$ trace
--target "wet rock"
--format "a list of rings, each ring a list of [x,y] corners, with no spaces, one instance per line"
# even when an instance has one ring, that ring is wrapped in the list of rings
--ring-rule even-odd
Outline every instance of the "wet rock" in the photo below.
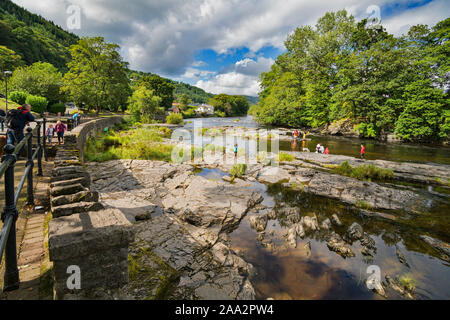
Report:
[[[363,247],[361,250],[361,254],[365,256],[372,257],[374,256],[374,254],[371,250],[366,247]]]
[[[345,258],[348,257],[354,257],[355,255],[351,249],[342,239],[339,235],[333,232],[328,238],[328,240],[327,245],[330,250],[335,252]]]
[[[281,182],[289,181],[290,177],[290,174],[285,170],[278,167],[266,167],[261,170],[261,171],[257,179],[261,182],[272,184],[283,183]]]
[[[277,217],[276,211],[274,210],[270,210],[267,215],[268,217],[268,219],[273,220],[275,220]]]
[[[440,254],[441,259],[446,260],[444,261],[450,262],[450,245],[439,240],[430,237],[425,235],[421,235],[420,238],[434,249]]]
[[[325,230],[329,230],[331,227],[331,222],[329,218],[327,218],[322,222],[321,227],[321,228]]]
[[[296,248],[297,246],[297,235],[296,228],[294,227],[290,227],[292,228],[288,229],[287,239],[288,243],[292,248]]]
[[[316,216],[312,217],[308,216],[303,216],[301,221],[303,225],[306,230],[310,230],[314,231],[319,230],[319,228]]]
[[[304,246],[305,252],[307,257],[310,257],[311,255],[311,243],[309,240]]]
[[[338,226],[342,226],[342,223],[336,214],[333,214],[331,218],[331,222],[336,225]]]
[[[387,297],[385,290],[381,282],[381,280],[373,276],[369,276],[365,281],[367,289],[368,288],[370,288],[376,293],[383,297]]]
[[[409,268],[410,267],[403,252],[396,246],[396,254],[399,261],[399,262],[403,264]]]
[[[263,215],[253,215],[249,217],[250,226],[255,230],[258,232],[260,232],[264,231],[267,225],[268,219],[267,215],[265,214],[261,214]]]
[[[291,223],[298,223],[300,220],[300,209],[296,207],[285,206],[277,208],[278,214],[278,215],[283,216],[285,216],[287,220]]]
[[[363,229],[358,223],[354,222],[350,227],[348,231],[348,232],[350,239],[354,240],[358,240],[362,238],[364,233],[363,230]]]
[[[376,251],[375,241],[367,234],[365,232],[360,240],[361,245],[370,249],[374,251]]]
[[[305,236],[305,231],[303,227],[303,224],[302,223],[298,223],[294,225],[295,227],[296,232],[297,234],[300,238],[304,238]]]
[[[146,211],[141,213],[140,213],[135,216],[135,220],[138,221],[143,221],[151,219],[151,217],[152,211]]]
[[[388,275],[386,275],[385,278],[388,286],[395,291],[409,299],[414,299],[413,295],[407,289],[402,286],[398,280],[393,278]]]
[[[257,238],[258,241],[262,241],[264,239],[265,233],[266,232],[259,232]]]

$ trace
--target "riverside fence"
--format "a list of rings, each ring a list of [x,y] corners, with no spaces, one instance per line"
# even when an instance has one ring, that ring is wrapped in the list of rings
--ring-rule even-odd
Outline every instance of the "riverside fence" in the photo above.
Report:
[[[0,262],[5,255],[5,261],[4,284],[3,291],[11,291],[17,289],[20,283],[17,261],[16,230],[16,222],[19,215],[17,208],[17,204],[26,180],[27,184],[27,195],[26,204],[30,205],[34,205],[33,180],[33,171],[35,159],[37,162],[37,176],[42,176],[42,159],[43,155],[47,158],[45,133],[46,129],[46,119],[36,120],[36,130],[37,142],[33,153],[33,128],[27,127],[25,137],[15,146],[10,144],[6,144],[3,149],[3,154],[0,167],[0,178],[4,175],[4,182],[5,202],[1,217],[3,223],[3,227],[0,234]],[[27,159],[24,172],[16,189],[15,188],[15,173],[14,171],[17,159],[25,145],[27,152]]]

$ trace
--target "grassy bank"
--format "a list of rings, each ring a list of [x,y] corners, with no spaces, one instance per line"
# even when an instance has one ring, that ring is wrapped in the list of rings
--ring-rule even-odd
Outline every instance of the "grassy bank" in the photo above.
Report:
[[[394,179],[394,174],[393,170],[377,167],[371,164],[362,165],[353,167],[346,161],[333,169],[333,172],[342,175],[354,178],[360,180],[365,180],[370,181],[372,180],[385,181]]]

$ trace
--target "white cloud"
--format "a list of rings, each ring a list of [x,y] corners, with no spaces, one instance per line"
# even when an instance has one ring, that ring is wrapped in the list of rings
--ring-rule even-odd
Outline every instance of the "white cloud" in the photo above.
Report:
[[[275,60],[268,58],[260,57],[255,60],[248,58],[238,61],[230,67],[225,69],[221,73],[207,79],[202,79],[196,82],[196,86],[213,93],[241,94],[245,95],[256,96],[260,89],[259,84],[259,73],[268,71]]]
[[[389,3],[406,3],[408,0],[337,0],[321,1],[297,0],[148,0],[13,0],[18,4],[53,21],[65,28],[67,16],[66,10],[71,4],[80,6],[82,11],[81,30],[72,30],[79,35],[102,35],[108,41],[116,42],[121,45],[124,58],[129,61],[131,68],[157,73],[164,76],[177,77],[189,73],[190,69],[201,66],[194,59],[196,53],[203,49],[212,49],[219,53],[228,53],[237,48],[246,47],[251,49],[246,58],[255,59],[254,53],[266,45],[282,48],[287,35],[298,26],[316,23],[317,19],[329,11],[335,11],[345,8],[359,19],[367,16],[366,9],[372,5],[382,6]],[[410,25],[420,23],[434,24],[448,15],[450,3],[448,0],[435,0],[430,3],[415,9],[408,10],[388,19],[381,17],[388,30],[397,34],[402,32]],[[242,66],[246,63],[245,69],[235,65],[233,70],[226,70],[230,75],[217,75],[217,85],[232,77],[242,82],[247,81],[251,87],[248,91],[255,91],[254,80],[249,80],[259,68],[265,69],[264,61],[259,57],[257,66],[250,61],[242,61]]]

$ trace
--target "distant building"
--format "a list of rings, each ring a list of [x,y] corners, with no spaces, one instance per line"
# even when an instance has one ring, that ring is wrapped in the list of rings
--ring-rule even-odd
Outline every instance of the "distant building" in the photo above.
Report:
[[[169,112],[172,113],[180,113],[179,104],[177,103],[173,103],[171,108],[169,108]]]
[[[194,111],[198,114],[202,114],[213,115],[214,113],[214,107],[210,105],[204,104],[202,104]]]

